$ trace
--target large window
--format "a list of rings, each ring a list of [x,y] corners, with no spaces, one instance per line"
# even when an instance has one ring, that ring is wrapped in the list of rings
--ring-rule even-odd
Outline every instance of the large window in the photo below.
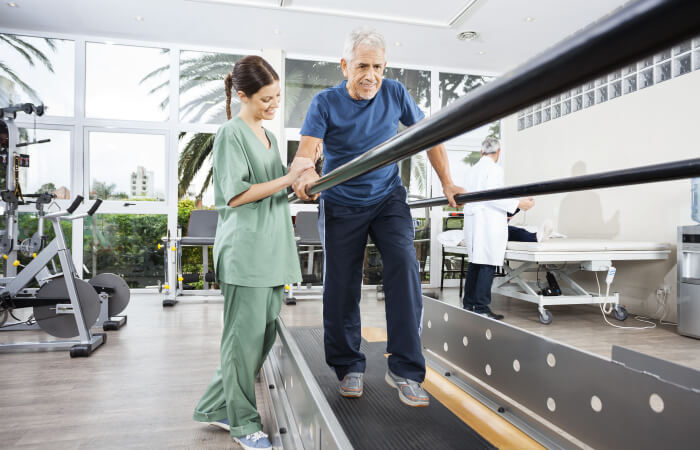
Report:
[[[64,130],[42,129],[33,129],[19,128],[21,142],[49,139],[51,142],[27,146],[19,149],[20,153],[28,154],[30,158],[30,167],[20,168],[19,179],[21,188],[23,193],[29,193],[48,192],[56,194],[58,199],[70,199],[71,195],[71,132]],[[4,183],[4,173],[2,177]]]
[[[469,75],[441,72],[439,73],[439,96],[442,108],[447,106],[459,98],[465,95],[474,89],[483,85],[494,78],[480,75]]]
[[[384,78],[392,79],[400,82],[406,87],[413,98],[426,117],[430,115],[431,99],[431,75],[430,71],[422,70],[416,70],[388,67],[384,74]]]
[[[164,279],[164,250],[158,250],[157,246],[167,229],[167,215],[157,215],[97,214],[84,220],[83,239],[83,256],[85,266],[91,274],[107,272],[116,274],[124,278],[131,288],[141,288],[158,285],[159,281]]]
[[[183,122],[196,123],[209,123],[220,124],[226,122],[224,79],[227,74],[232,71],[234,64],[243,56],[221,53],[211,53],[188,51],[181,51],[180,56],[180,118]],[[235,92],[232,92],[231,109],[232,117],[235,117],[240,109],[240,102]]]
[[[165,136],[161,134],[105,132],[92,130],[89,134],[90,186],[90,198],[100,198],[104,200],[165,201]]]
[[[285,127],[290,128],[301,128],[309,105],[314,95],[323,89],[337,85],[345,79],[338,63],[319,61],[310,61],[287,59],[285,65],[285,96],[286,100],[285,107]]]
[[[242,55],[256,52],[210,52],[176,46],[155,47],[145,42],[99,42],[81,37],[62,38],[0,35],[0,104],[30,102],[47,104],[47,115],[37,119],[35,132],[32,117],[17,116],[23,141],[50,139],[51,143],[22,148],[30,156],[31,166],[20,171],[19,180],[24,192],[53,191],[61,208],[77,195],[108,200],[94,219],[88,219],[65,236],[75,241],[74,258],[77,267],[87,266],[89,273],[108,271],[123,274],[134,288],[157,284],[162,268],[162,257],[154,253],[158,240],[167,232],[165,224],[185,223],[192,208],[211,208],[214,202],[211,181],[211,152],[215,131],[226,120],[224,78]],[[298,134],[312,97],[321,90],[339,84],[344,78],[338,62],[286,59],[284,124],[288,157],[294,156],[298,143]],[[426,116],[488,81],[488,77],[447,73],[419,68],[387,67],[384,77],[402,82]],[[399,163],[399,172],[411,200],[441,195],[424,152]],[[430,240],[437,211],[413,210],[416,249],[423,281],[430,280],[430,252]],[[494,132],[490,127],[475,131],[473,142],[447,143],[454,179],[458,182],[482,136]],[[382,264],[370,245],[366,275],[377,283],[376,270]],[[687,71],[688,62],[671,53],[671,75]],[[241,105],[234,93],[231,104],[232,114],[237,114]],[[697,43],[691,43],[689,52],[698,52]],[[431,92],[431,82],[440,87],[439,92]],[[653,70],[667,60],[653,63]],[[624,93],[625,73],[620,76]],[[156,230],[145,227],[149,220]],[[24,219],[28,232],[33,227]]]
[[[464,134],[446,143],[450,172],[455,183],[463,186],[469,167],[481,158],[479,152],[482,141],[488,136],[500,137],[500,122],[496,122],[483,126]],[[465,95],[491,81],[493,77],[478,75],[448,73],[442,72],[439,75],[439,96],[442,107],[446,107]],[[441,191],[433,195],[442,195]]]
[[[75,45],[73,41],[67,40],[23,36],[7,34],[0,34],[0,93],[0,105],[27,103],[43,104],[47,106],[46,114],[52,116],[74,116],[74,81]]]
[[[345,79],[339,63],[319,61],[311,61],[286,59],[286,93],[285,126],[289,128],[298,128],[302,126],[306,111],[314,95],[324,89],[337,85]],[[384,73],[384,77],[402,82],[407,88],[415,101],[426,116],[430,116],[431,98],[430,94],[431,76],[430,71],[388,67]]]
[[[168,119],[169,89],[169,51],[165,49],[96,43],[86,43],[86,116],[91,118],[150,121],[164,121]]]
[[[212,141],[218,126],[226,121],[224,79],[242,55],[196,51],[176,46],[161,48],[135,43],[90,42],[80,37],[70,40],[0,34],[0,105],[24,102],[45,103],[48,113],[39,119],[21,114],[17,118],[21,142],[48,139],[50,143],[20,148],[21,152],[30,155],[30,167],[19,169],[18,178],[24,193],[47,191],[57,194],[59,207],[65,207],[75,195],[112,200],[101,207],[97,217],[84,219],[83,225],[66,232],[66,239],[77,241],[72,253],[77,267],[87,267],[86,274],[108,271],[123,275],[132,287],[156,285],[162,274],[162,255],[155,250],[160,239],[167,233],[168,215],[176,216],[186,223],[191,209],[211,207],[214,201],[210,182]],[[23,208],[21,228],[22,236],[33,231],[31,205]],[[234,92],[231,113],[238,114],[239,102]],[[174,73],[179,74],[179,83],[171,83]],[[0,181],[4,182],[4,171],[0,171]]]

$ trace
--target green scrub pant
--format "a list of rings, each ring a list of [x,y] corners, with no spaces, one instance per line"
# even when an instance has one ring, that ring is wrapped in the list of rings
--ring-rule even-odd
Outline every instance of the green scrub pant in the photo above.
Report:
[[[283,290],[283,286],[264,288],[247,287],[227,284],[220,284],[224,300],[224,323],[221,344],[221,363],[206,391],[194,410],[194,420],[202,422],[211,422],[228,419],[232,437],[244,436],[262,430],[261,419],[256,407],[255,386],[256,375],[260,370],[264,361],[276,338],[276,319],[280,313]]]

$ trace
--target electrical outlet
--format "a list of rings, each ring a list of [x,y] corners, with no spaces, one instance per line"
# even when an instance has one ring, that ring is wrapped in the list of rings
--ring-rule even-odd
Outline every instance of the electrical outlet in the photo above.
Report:
[[[662,285],[658,287],[656,291],[657,296],[661,296],[664,295],[668,296],[669,295],[671,291],[671,287],[668,285]]]

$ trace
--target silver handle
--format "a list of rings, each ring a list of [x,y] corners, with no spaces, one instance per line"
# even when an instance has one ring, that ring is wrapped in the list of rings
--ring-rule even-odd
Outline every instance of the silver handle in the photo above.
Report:
[[[694,278],[686,277],[682,277],[681,279],[681,283],[690,284],[700,285],[700,278]]]
[[[680,252],[685,253],[700,254],[700,250],[683,250]]]

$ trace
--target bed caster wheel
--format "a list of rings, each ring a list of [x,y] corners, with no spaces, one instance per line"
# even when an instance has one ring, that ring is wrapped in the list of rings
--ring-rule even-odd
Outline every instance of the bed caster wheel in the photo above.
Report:
[[[90,356],[91,352],[90,346],[88,345],[76,345],[70,348],[70,355],[72,358],[77,357],[86,357]]]
[[[544,312],[540,312],[539,319],[539,321],[543,324],[548,325],[552,323],[553,318],[552,313],[547,310],[542,311]]]
[[[296,298],[292,297],[285,297],[284,301],[286,305],[296,305]]]
[[[616,320],[620,321],[624,321],[628,317],[628,313],[625,307],[620,305],[617,305],[613,310],[613,315]]]
[[[163,303],[163,307],[174,307],[177,302],[177,300],[168,299],[164,299],[162,305]]]

